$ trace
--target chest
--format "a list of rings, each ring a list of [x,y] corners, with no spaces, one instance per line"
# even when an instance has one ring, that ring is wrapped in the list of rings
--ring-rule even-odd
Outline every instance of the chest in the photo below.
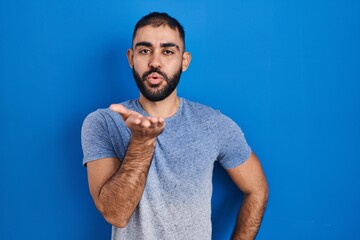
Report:
[[[148,186],[155,185],[157,189],[165,193],[176,194],[182,194],[180,198],[199,193],[199,191],[209,191],[212,181],[213,167],[218,155],[217,137],[211,128],[201,129],[202,128],[183,127],[168,130],[163,132],[158,138],[152,164],[149,171],[148,182]],[[189,194],[183,195],[184,191]]]

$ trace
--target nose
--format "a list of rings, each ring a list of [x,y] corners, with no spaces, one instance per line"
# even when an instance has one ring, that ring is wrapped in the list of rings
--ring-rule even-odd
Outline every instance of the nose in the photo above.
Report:
[[[160,54],[159,54],[155,52],[154,52],[151,57],[149,63],[149,67],[154,68],[159,68],[161,67],[161,63]]]

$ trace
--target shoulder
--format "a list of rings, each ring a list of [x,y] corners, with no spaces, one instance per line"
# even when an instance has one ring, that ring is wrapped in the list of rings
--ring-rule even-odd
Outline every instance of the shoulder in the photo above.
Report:
[[[204,114],[214,116],[216,116],[220,114],[220,110],[216,110],[209,106],[196,102],[191,101],[187,99],[183,99],[183,104],[184,110],[192,114],[202,115]]]
[[[97,131],[105,133],[112,133],[120,131],[121,135],[122,134],[129,131],[120,115],[109,108],[102,108],[94,111],[87,115],[83,122],[82,129],[83,132],[93,132]],[[129,100],[121,103],[122,104],[129,109],[133,109],[136,108],[133,100]]]
[[[229,122],[233,123],[233,120],[224,114],[219,110],[213,108],[207,105],[202,104],[197,102],[194,102],[183,98],[184,110],[186,114],[191,114],[193,118],[194,116],[201,119],[208,121],[223,122]]]
[[[83,126],[91,125],[96,124],[105,124],[108,120],[115,119],[117,115],[108,108],[103,108],[105,109],[98,109],[94,111],[87,115],[84,121]]]
[[[111,108],[101,108],[94,111],[87,115],[84,121],[84,124],[88,124],[99,123],[105,124],[109,122],[118,122],[122,120],[119,114],[111,110],[109,109]],[[134,107],[134,100],[130,100],[120,103],[129,109],[133,109]]]

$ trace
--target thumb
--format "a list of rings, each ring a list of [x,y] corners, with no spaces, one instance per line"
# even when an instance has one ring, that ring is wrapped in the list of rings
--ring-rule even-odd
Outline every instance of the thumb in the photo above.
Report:
[[[131,111],[127,109],[127,108],[120,104],[111,104],[109,108],[113,111],[119,113],[124,120],[124,121],[131,115]]]

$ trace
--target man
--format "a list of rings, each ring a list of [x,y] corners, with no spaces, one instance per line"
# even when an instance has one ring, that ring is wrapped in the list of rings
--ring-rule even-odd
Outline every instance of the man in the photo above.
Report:
[[[219,112],[208,107],[177,96],[177,86],[182,72],[188,68],[191,60],[191,54],[185,51],[185,36],[183,28],[178,21],[166,14],[154,12],[144,17],[135,25],[132,46],[127,52],[127,57],[140,93],[139,99],[127,101],[121,104],[113,104],[107,109],[100,109],[90,114],[84,121],[82,132],[82,143],[84,154],[84,163],[87,167],[90,192],[97,208],[108,222],[113,225],[112,232],[112,239],[187,239],[211,239],[211,211],[212,175],[214,162],[219,161],[242,192],[244,196],[233,235],[233,239],[254,239],[259,228],[267,200],[267,183],[259,161],[246,142],[240,128],[231,120]]]

